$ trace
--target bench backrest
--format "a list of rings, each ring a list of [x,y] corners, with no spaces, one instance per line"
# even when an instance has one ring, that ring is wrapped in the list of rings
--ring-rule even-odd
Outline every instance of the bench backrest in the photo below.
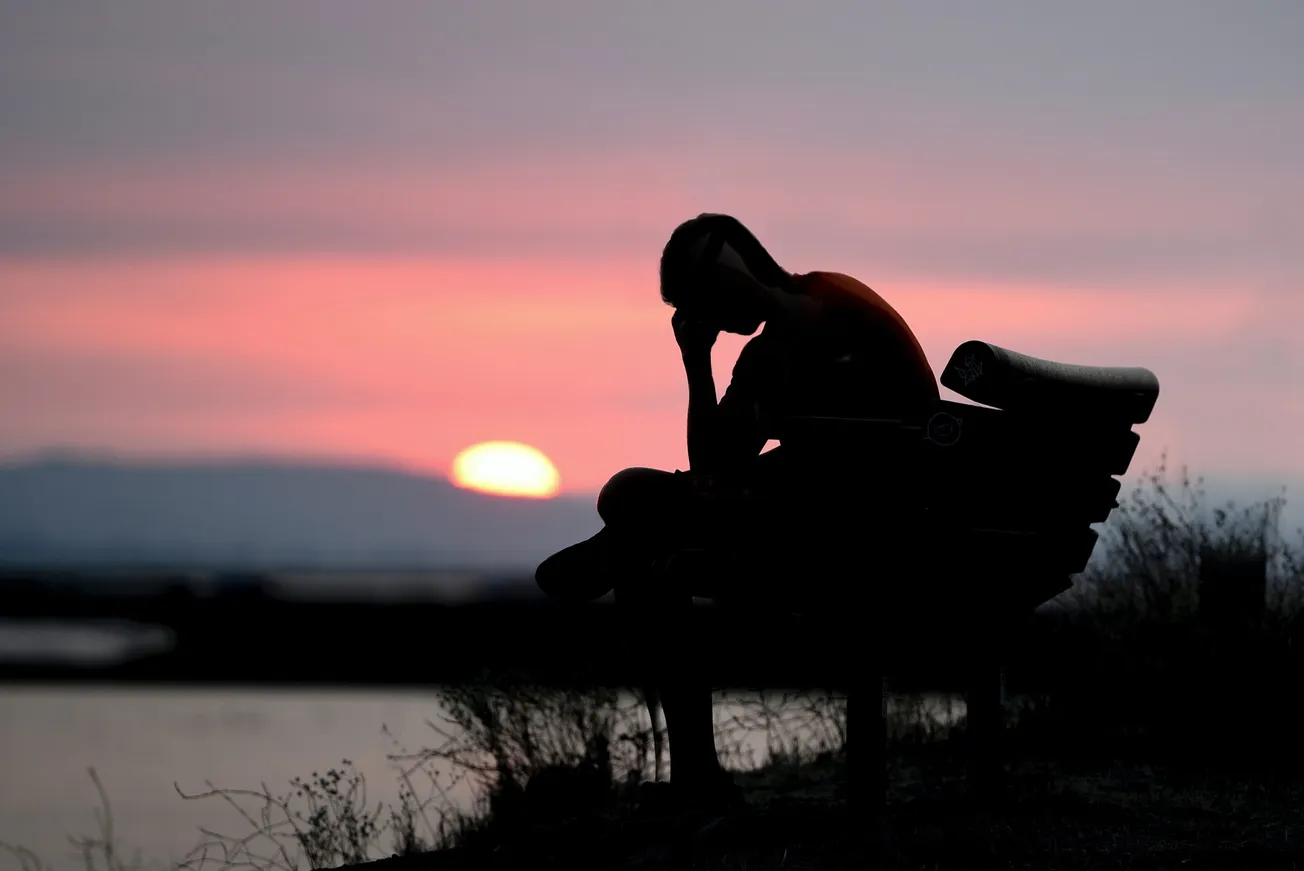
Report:
[[[913,552],[929,551],[938,573],[969,576],[996,571],[1027,588],[1010,594],[1034,607],[1069,586],[1069,576],[1085,569],[1098,537],[1091,525],[1105,520],[1116,506],[1121,482],[1140,440],[1131,426],[1147,420],[1157,400],[1159,383],[1149,370],[1074,366],[1028,357],[982,342],[967,342],[956,350],[943,373],[942,384],[983,406],[940,400],[924,415],[909,419],[793,417],[782,422],[776,437],[797,462],[806,505],[826,507],[841,520],[824,526],[848,538],[859,503],[865,524],[898,523],[897,537],[923,537],[912,543]]]

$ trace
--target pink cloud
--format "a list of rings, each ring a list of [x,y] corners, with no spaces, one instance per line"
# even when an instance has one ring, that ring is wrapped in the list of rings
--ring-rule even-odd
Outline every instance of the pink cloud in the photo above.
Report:
[[[1004,137],[997,144],[975,134],[971,161],[935,160],[925,147],[912,152],[850,147],[843,141],[758,145],[755,140],[703,135],[694,139],[511,157],[495,154],[443,163],[342,164],[327,161],[99,166],[0,178],[0,218],[19,226],[84,227],[90,233],[123,234],[135,227],[161,251],[172,233],[187,232],[213,240],[244,232],[274,248],[303,242],[319,252],[362,244],[393,245],[443,254],[459,250],[532,261],[554,257],[623,258],[656,249],[676,222],[703,209],[734,211],[775,242],[785,259],[846,257],[830,268],[857,267],[857,247],[883,252],[910,240],[927,242],[932,260],[945,259],[948,239],[957,247],[1072,245],[1080,254],[1098,246],[1102,264],[1112,256],[1108,246],[1141,246],[1165,258],[1173,277],[1215,280],[1246,266],[1246,246],[1281,243],[1299,217],[1304,179],[1280,166],[1237,166],[1213,178],[1169,155],[1045,149]],[[886,265],[914,281],[929,278],[926,262]],[[1210,246],[1226,251],[1222,264],[1207,262]]]
[[[587,264],[554,260],[495,262],[307,257],[278,259],[0,261],[1,346],[13,354],[75,359],[148,359],[176,369],[167,390],[195,390],[196,401],[178,409],[163,401],[162,388],[130,367],[114,369],[122,411],[46,396],[38,408],[7,408],[0,443],[8,449],[79,438],[93,444],[155,450],[260,450],[374,456],[438,471],[466,444],[495,437],[528,441],[555,457],[568,488],[594,489],[615,469],[629,465],[683,466],[684,387],[668,325],[669,311],[656,297],[654,269],[644,259]],[[917,330],[937,370],[960,341],[977,337],[1035,354],[1077,362],[1153,366],[1165,380],[1164,408],[1181,412],[1167,423],[1159,413],[1145,444],[1205,446],[1204,455],[1224,459],[1227,430],[1202,433],[1191,424],[1202,402],[1222,402],[1224,394],[1238,394],[1241,415],[1272,402],[1247,374],[1219,383],[1185,382],[1163,364],[1190,346],[1239,347],[1271,316],[1270,298],[1246,293],[1189,295],[1166,287],[1126,297],[1085,287],[1045,293],[1026,287],[879,284]],[[717,350],[717,384],[722,390],[741,339],[726,336]],[[1288,440],[1268,436],[1258,454],[1282,463]],[[256,401],[263,382],[279,384],[283,403]],[[205,408],[205,390],[223,399]]]
[[[1224,176],[1193,178],[1181,159],[1051,149],[977,131],[968,164],[837,140],[768,143],[705,134],[695,139],[512,157],[496,153],[445,164],[168,164],[101,166],[0,178],[0,226],[96,234],[139,233],[138,252],[90,256],[70,251],[0,260],[0,364],[8,373],[39,359],[62,359],[64,384],[94,360],[146,361],[100,366],[123,409],[81,406],[52,387],[36,411],[29,393],[3,392],[0,449],[79,439],[148,450],[251,449],[375,456],[438,470],[471,441],[500,438],[532,442],[554,457],[569,488],[593,489],[621,465],[683,465],[683,378],[656,288],[656,257],[671,227],[701,209],[733,211],[750,224],[789,268],[849,271],[881,291],[912,322],[936,370],[960,342],[974,338],[1069,362],[1152,366],[1166,387],[1142,453],[1160,443],[1226,464],[1244,442],[1234,427],[1265,407],[1278,414],[1255,444],[1256,462],[1296,465],[1284,434],[1304,423],[1304,411],[1280,398],[1283,366],[1266,361],[1225,377],[1194,377],[1190,357],[1232,361],[1271,343],[1284,347],[1304,312],[1293,312],[1292,262],[1243,254],[1275,213],[1289,223],[1304,182],[1272,165],[1231,167]],[[1051,244],[1106,265],[1135,239],[1168,251],[1158,268],[1139,271],[1125,263],[1103,277],[1084,277],[1048,258],[1054,282],[991,273],[960,282],[943,263],[952,249],[1007,251],[1015,265]],[[150,368],[170,369],[167,389],[226,399],[170,409]],[[226,256],[167,246],[179,230],[200,241],[239,237]],[[719,389],[741,342],[729,338],[717,352]],[[240,248],[249,239],[264,241],[257,256]],[[1237,409],[1233,416],[1204,415],[1213,407]],[[285,403],[264,402],[271,384]],[[1227,249],[1208,258],[1211,238]]]

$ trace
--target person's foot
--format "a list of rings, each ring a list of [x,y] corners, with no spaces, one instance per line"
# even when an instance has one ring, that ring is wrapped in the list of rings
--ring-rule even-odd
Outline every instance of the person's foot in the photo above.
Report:
[[[678,813],[689,811],[702,811],[710,813],[725,813],[740,809],[746,804],[742,791],[728,772],[721,770],[718,775],[700,778],[640,783],[638,802],[640,809],[647,813],[661,814]]]
[[[562,550],[545,559],[536,570],[535,579],[540,588],[549,596],[565,601],[591,601],[602,597],[612,590],[615,582],[609,569],[607,550],[608,530],[604,528],[592,537]]]

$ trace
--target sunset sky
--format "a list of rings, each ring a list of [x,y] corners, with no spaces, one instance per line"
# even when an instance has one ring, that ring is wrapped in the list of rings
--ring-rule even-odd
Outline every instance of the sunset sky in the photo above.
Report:
[[[1067,362],[1149,366],[1164,386],[1133,470],[1163,451],[1202,472],[1264,477],[1304,474],[1304,6],[1301,2],[836,2],[571,0],[263,3],[0,2],[0,454],[64,446],[139,455],[252,454],[360,458],[441,473],[464,446],[491,438],[527,442],[554,459],[567,491],[592,491],[621,466],[683,467],[686,387],[656,277],[660,249],[675,224],[703,210],[737,214],[791,271],[845,271],[875,288],[903,312],[939,372],[954,346],[972,337]],[[742,340],[728,337],[715,355],[720,390]]]

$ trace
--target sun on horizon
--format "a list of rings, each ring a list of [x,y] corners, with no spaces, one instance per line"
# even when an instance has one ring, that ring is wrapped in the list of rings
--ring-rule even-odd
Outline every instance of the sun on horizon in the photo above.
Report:
[[[560,476],[553,462],[541,451],[531,446],[511,441],[491,441],[475,444],[461,451],[453,460],[450,477],[454,484],[465,489],[496,495],[523,498],[547,499],[556,495],[560,488]]]

